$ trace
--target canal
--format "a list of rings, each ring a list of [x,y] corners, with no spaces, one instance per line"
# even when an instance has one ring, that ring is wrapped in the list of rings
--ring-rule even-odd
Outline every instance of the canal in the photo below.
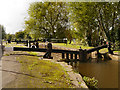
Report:
[[[77,66],[76,67],[74,62],[73,67],[73,69],[77,71],[83,76],[87,76],[92,78],[93,77],[98,80],[98,88],[118,88],[118,64],[120,64],[120,62],[112,60],[108,60],[104,61],[102,60],[98,61],[100,62],[96,61],[96,59],[91,60],[93,61],[87,62],[77,62]]]

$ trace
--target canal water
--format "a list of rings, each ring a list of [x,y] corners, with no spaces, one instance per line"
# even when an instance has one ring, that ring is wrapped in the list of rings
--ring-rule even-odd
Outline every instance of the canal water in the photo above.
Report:
[[[118,64],[120,64],[120,62],[119,62],[112,60],[105,60],[107,61],[100,60],[100,61],[93,59],[92,61],[88,62],[77,62],[76,66],[74,62],[73,65],[73,69],[77,71],[83,76],[87,76],[92,78],[93,77],[98,80],[98,88],[118,88]]]

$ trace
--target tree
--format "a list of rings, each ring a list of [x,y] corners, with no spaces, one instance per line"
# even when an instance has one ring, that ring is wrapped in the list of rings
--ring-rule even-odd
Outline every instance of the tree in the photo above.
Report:
[[[15,37],[18,39],[24,39],[25,38],[25,34],[24,31],[20,31],[15,33]]]
[[[2,39],[6,39],[6,34],[5,29],[3,25],[0,25],[2,32]]]
[[[12,34],[7,34],[6,36],[6,40],[10,40],[14,39],[14,35]]]
[[[66,36],[66,35],[65,31],[68,30],[69,25],[68,24],[68,19],[67,15],[69,14],[67,10],[65,9],[67,8],[66,3],[60,2],[34,2],[36,3],[32,3],[29,8],[28,12],[29,16],[29,19],[25,21],[25,26],[27,31],[32,33],[33,34],[35,38],[41,38],[39,37],[46,38],[65,38]]]
[[[114,44],[116,40],[116,36],[113,35],[116,35],[116,31],[118,27],[117,19],[120,14],[119,13],[120,3],[118,2],[112,3],[114,2],[90,2],[84,3],[80,2],[76,2],[74,3],[70,3],[71,9],[71,21],[73,25],[77,30],[77,31],[81,33],[80,36],[82,39],[86,38],[87,41],[89,46],[96,46],[100,41],[100,39],[108,39],[106,40],[113,42]],[[82,33],[82,37],[81,36]]]
[[[71,15],[71,21],[74,29],[75,28],[77,29],[75,30],[79,33],[77,34],[80,38],[81,39],[85,39],[86,37],[86,42],[87,40],[89,46],[92,46],[93,37],[96,37],[96,40],[100,40],[97,38],[99,38],[96,34],[96,36],[92,34],[95,33],[96,27],[95,27],[96,25],[95,16],[94,3],[88,3],[74,2],[75,3],[70,3],[71,9],[72,9],[71,12],[72,10]]]

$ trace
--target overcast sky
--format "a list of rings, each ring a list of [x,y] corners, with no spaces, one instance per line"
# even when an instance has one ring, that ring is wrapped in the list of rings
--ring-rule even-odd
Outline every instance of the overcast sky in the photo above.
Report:
[[[24,23],[25,17],[26,17],[28,16],[27,11],[29,7],[29,5],[31,2],[40,1],[42,0],[0,0],[0,24],[2,24],[5,28],[6,32],[9,33],[13,34],[18,31],[20,30],[24,30]]]

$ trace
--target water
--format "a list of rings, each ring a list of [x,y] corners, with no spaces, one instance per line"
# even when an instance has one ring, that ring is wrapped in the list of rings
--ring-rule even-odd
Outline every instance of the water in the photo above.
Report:
[[[80,73],[82,76],[95,77],[98,81],[98,88],[118,88],[118,63],[120,63],[120,62],[115,61],[111,60],[103,61],[98,62],[93,60],[92,62],[85,62],[87,63],[82,62],[78,63],[80,62],[77,62],[77,66],[75,68],[75,63],[73,64],[74,66],[73,68],[80,72]]]

